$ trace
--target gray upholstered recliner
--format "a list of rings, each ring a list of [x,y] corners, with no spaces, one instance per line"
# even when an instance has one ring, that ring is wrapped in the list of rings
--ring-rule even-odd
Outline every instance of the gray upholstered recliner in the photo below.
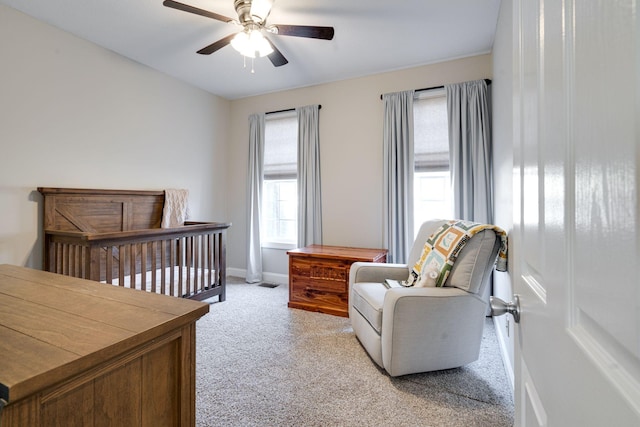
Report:
[[[355,334],[372,359],[392,376],[446,369],[462,366],[478,359],[488,301],[482,296],[488,284],[500,246],[500,239],[493,230],[484,230],[474,235],[462,249],[443,287],[412,287],[388,288],[382,283],[385,279],[406,280],[412,267],[420,256],[425,242],[430,235],[446,221],[435,220],[426,222],[422,225],[409,255],[407,264],[393,264],[358,262],[351,265],[349,283],[349,314]]]

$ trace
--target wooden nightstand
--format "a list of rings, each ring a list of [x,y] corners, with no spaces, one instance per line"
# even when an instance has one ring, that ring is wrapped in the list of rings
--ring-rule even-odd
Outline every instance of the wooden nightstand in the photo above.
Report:
[[[287,252],[289,256],[289,300],[288,307],[301,309],[348,317],[348,283],[351,264],[358,261],[369,262],[386,262],[387,250],[320,245],[311,245],[304,248],[295,249]]]

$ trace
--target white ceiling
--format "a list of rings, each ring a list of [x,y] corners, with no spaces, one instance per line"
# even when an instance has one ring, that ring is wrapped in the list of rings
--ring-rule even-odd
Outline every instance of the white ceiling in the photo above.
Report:
[[[196,54],[197,50],[239,30],[231,24],[165,7],[160,0],[0,0],[0,4],[5,4],[47,23],[219,96],[232,99],[373,74],[491,52],[501,0],[276,0],[266,23],[329,26],[335,27],[335,37],[331,41],[285,36],[269,35],[270,39],[290,62],[276,69],[267,58],[255,59],[255,74],[250,73],[250,64],[243,69],[243,57],[229,45],[208,56]],[[231,0],[179,0],[183,3],[233,18],[238,18]]]

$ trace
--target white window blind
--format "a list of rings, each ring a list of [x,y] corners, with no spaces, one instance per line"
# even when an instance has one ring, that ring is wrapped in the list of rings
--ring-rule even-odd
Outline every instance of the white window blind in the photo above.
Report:
[[[447,114],[446,95],[443,88],[442,90],[433,90],[419,94],[414,101],[414,159],[416,172],[432,171],[449,171],[449,163],[448,123]]]
[[[263,185],[261,241],[263,247],[278,248],[294,248],[297,240],[297,136],[298,131],[297,116],[295,111],[267,114],[265,122],[264,175]]]
[[[449,159],[448,126],[446,92],[442,89],[421,92],[414,101],[414,233],[418,232],[420,226],[424,221],[435,218],[451,218],[452,212],[452,197],[450,185]]]
[[[297,175],[297,119],[295,111],[267,115],[266,119],[265,128],[264,169],[264,179],[295,179]]]

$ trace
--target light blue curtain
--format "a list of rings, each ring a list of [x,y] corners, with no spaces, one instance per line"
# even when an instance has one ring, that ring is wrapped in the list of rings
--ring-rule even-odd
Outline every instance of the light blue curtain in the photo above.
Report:
[[[260,235],[260,229],[264,158],[265,114],[254,114],[249,116],[249,163],[248,192],[249,198],[248,203],[247,254],[247,263],[246,282],[250,283],[254,283],[262,281],[262,259]]]
[[[311,244],[322,244],[322,216],[320,162],[319,129],[319,105],[304,106],[296,109],[298,125],[298,247],[304,247]]]
[[[414,164],[413,155],[414,151],[413,130],[413,104],[414,90],[392,93],[383,95],[383,108],[384,112],[383,131],[384,183],[384,228],[383,243],[388,250],[388,262],[401,263],[406,262],[410,246],[413,241],[413,174]]]
[[[490,114],[489,97],[487,83],[483,80],[478,80],[457,84],[445,85],[447,100],[449,128],[450,160],[450,165],[454,203],[454,217],[461,219],[484,223],[493,223],[493,195]]]

